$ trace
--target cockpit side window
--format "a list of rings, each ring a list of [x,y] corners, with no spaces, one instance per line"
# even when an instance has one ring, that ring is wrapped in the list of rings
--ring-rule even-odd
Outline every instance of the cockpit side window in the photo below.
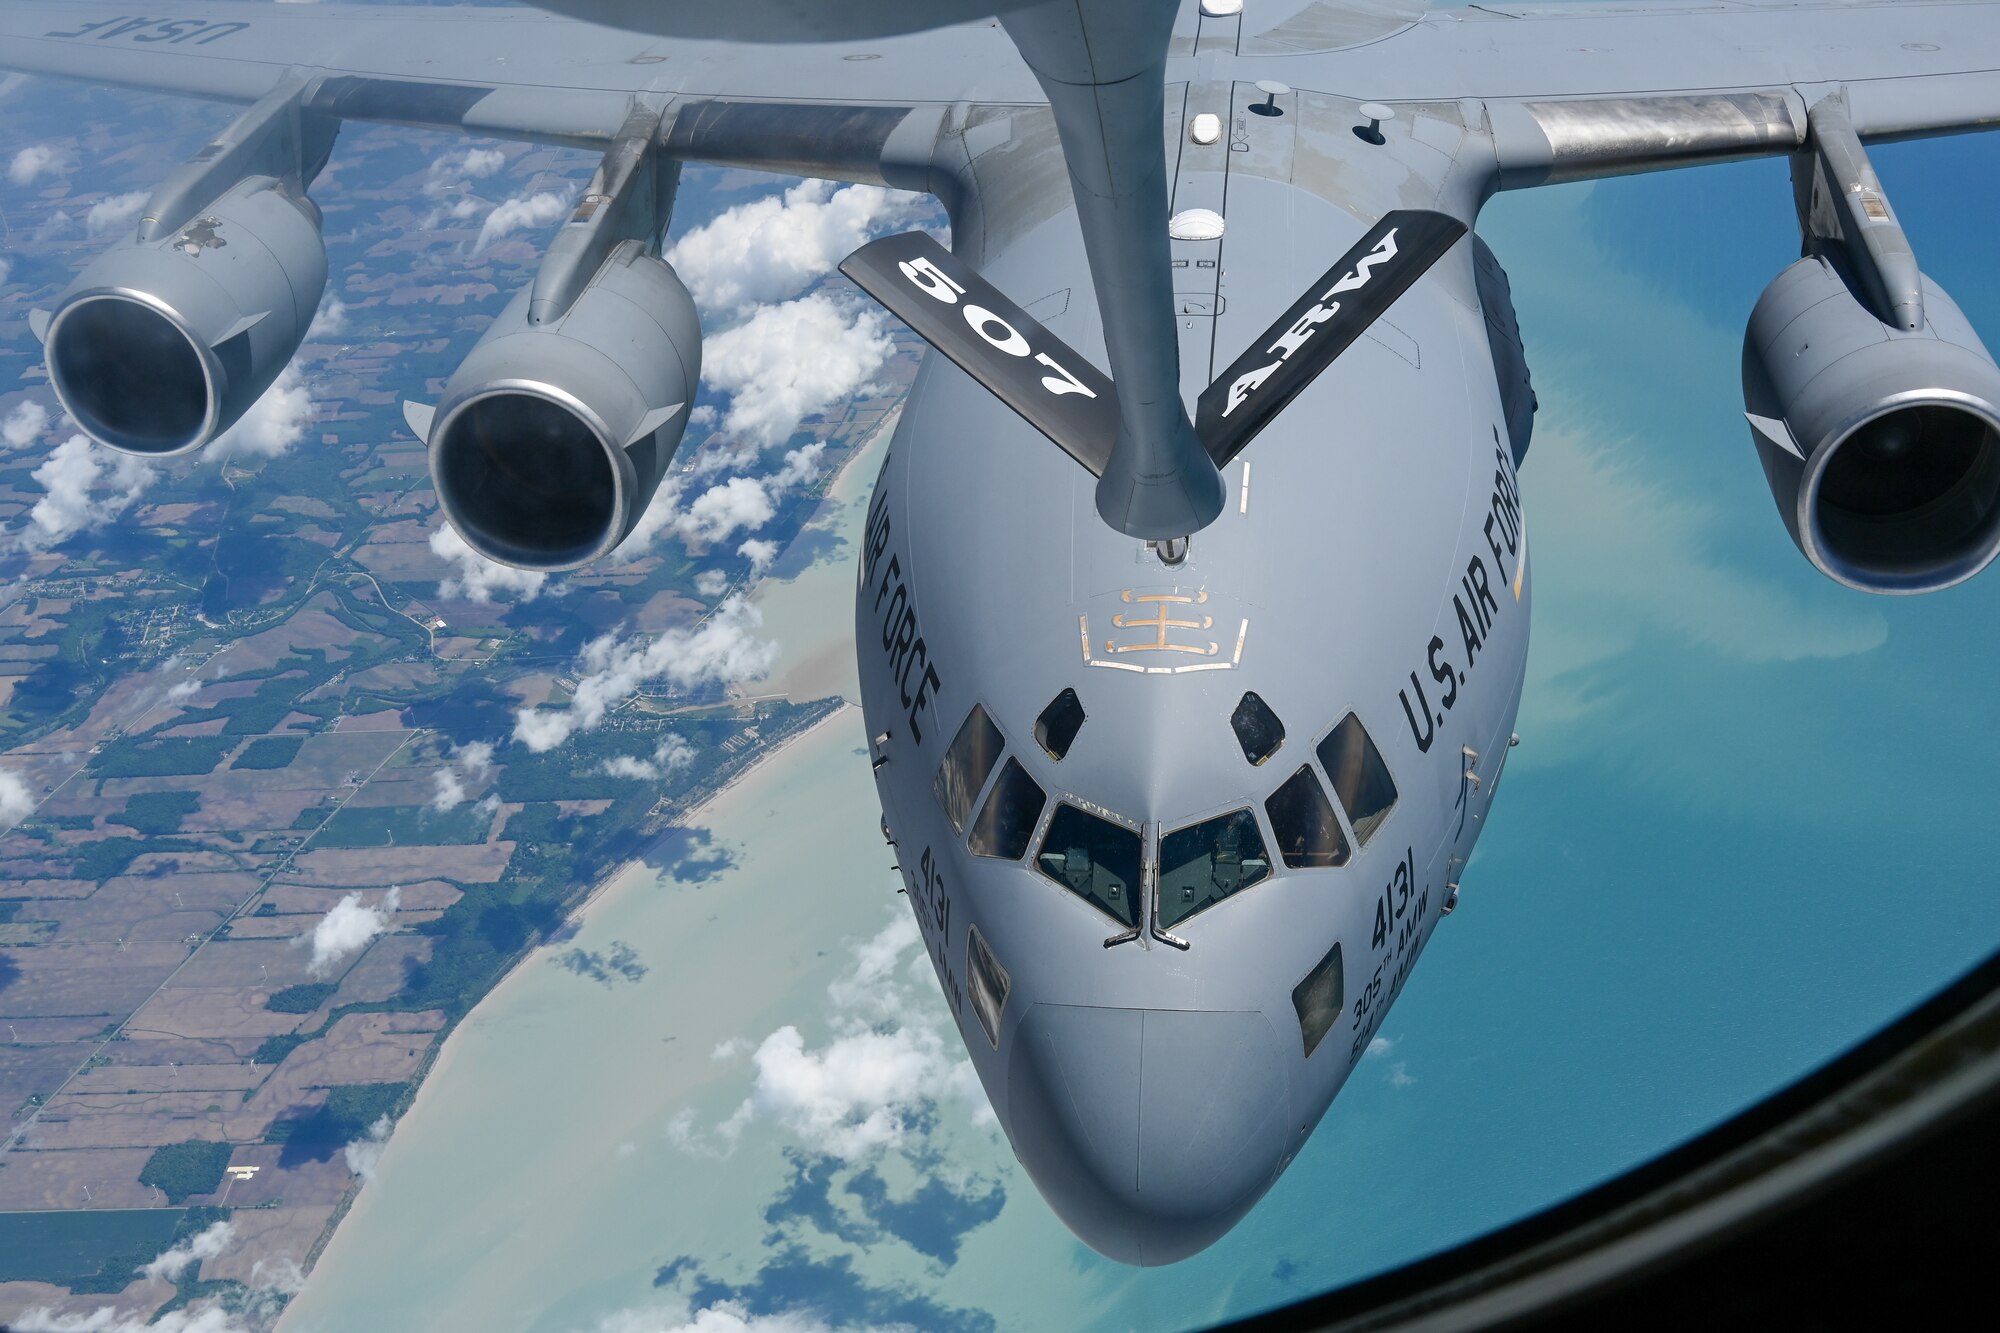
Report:
[[[1161,923],[1170,927],[1270,875],[1272,869],[1253,813],[1246,808],[1165,835],[1161,840],[1158,888],[1158,912]]]
[[[1346,811],[1357,841],[1364,847],[1377,827],[1385,820],[1397,799],[1396,787],[1376,746],[1355,714],[1350,713],[1320,743],[1316,752],[1339,800]]]
[[[1035,828],[1046,802],[1045,792],[1015,759],[1009,757],[973,828],[968,844],[970,850],[976,855],[1016,861],[1026,854]]]
[[[1321,960],[1293,990],[1292,999],[1299,1019],[1305,1056],[1309,1058],[1333,1026],[1344,1006],[1344,970],[1341,946],[1337,941]]]
[[[1076,893],[1126,926],[1138,926],[1142,847],[1140,834],[1063,802],[1052,818],[1036,859],[1037,868],[1048,878]]]
[[[1343,866],[1349,858],[1349,849],[1335,813],[1321,785],[1309,766],[1302,766],[1266,800],[1267,811],[1280,854],[1289,868],[1322,868]]]
[[[955,832],[963,832],[974,803],[1003,748],[1003,737],[982,706],[975,704],[947,751],[934,780],[934,791]]]
[[[1285,728],[1280,720],[1258,694],[1246,691],[1232,714],[1231,724],[1246,759],[1253,765],[1261,765],[1279,749],[1285,738]]]
[[[1035,740],[1052,759],[1059,761],[1065,758],[1085,720],[1085,713],[1073,688],[1064,688],[1040,714],[1034,728]]]

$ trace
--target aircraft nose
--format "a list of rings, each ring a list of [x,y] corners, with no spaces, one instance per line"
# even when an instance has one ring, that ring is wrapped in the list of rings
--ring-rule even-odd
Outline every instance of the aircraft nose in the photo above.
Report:
[[[1015,1151],[1050,1204],[1080,1238],[1106,1256],[1131,1264],[1160,1265],[1186,1258],[1218,1239],[1261,1197],[1283,1166],[1288,1124],[1288,1076],[1279,1037],[1262,1013],[1125,1009],[1041,1003],[1024,1013],[1009,1063],[1009,1120]]]

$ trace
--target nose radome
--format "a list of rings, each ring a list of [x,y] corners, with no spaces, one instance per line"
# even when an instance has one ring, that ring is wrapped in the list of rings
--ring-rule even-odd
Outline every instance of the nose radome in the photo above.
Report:
[[[1279,1037],[1262,1013],[1152,1010],[1036,1004],[1022,1017],[1009,1063],[1009,1123],[1015,1151],[1052,1207],[1081,1239],[1108,1257],[1131,1264],[1165,1265],[1197,1253],[1228,1231],[1266,1191],[1283,1165],[1288,1123],[1288,1077]]]

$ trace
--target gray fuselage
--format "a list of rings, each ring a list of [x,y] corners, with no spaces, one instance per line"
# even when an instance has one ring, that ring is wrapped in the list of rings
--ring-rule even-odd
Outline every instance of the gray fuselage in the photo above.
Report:
[[[1509,415],[1468,236],[1224,471],[1229,503],[1178,566],[1099,519],[1089,475],[946,360],[929,356],[910,394],[874,494],[858,574],[857,653],[885,823],[942,987],[990,1100],[1020,1159],[1063,1221],[1100,1252],[1131,1263],[1170,1263],[1206,1247],[1242,1217],[1291,1161],[1361,1056],[1455,892],[1504,762],[1521,690],[1531,601]],[[1168,88],[1174,208],[1211,207],[1227,217],[1221,241],[1175,241],[1183,389],[1189,399],[1386,210],[1436,201],[1454,155],[1409,140],[1463,131],[1404,122],[1380,149],[1353,137],[1351,101],[1289,94],[1275,117],[1249,113],[1256,90],[1219,80]],[[1033,113],[963,129],[970,182],[953,213],[955,249],[1075,349],[1102,355],[1090,280],[1046,118]],[[1343,810],[1344,864],[1293,867],[1266,801],[1305,766],[1318,788],[1336,790],[1315,748],[1351,712],[1379,750],[1397,797],[1362,843]],[[1045,796],[1021,858],[975,854],[967,845],[1013,761]],[[1175,871],[1161,903],[1161,836],[1241,809],[1253,812],[1258,835]],[[977,704],[1005,744],[973,766],[956,827],[938,788],[940,765]],[[1105,845],[1078,833],[1085,816],[1141,834],[1141,885],[1103,872]],[[1259,697],[1285,733],[1274,753],[1253,765],[1231,721],[1247,691]],[[1037,738],[1037,719],[1069,688],[1085,718],[1060,761]],[[991,1038],[975,1004],[973,929],[1007,980]],[[1317,968],[1320,1036],[1309,1055],[1298,988]],[[1185,126],[1201,110],[1223,116],[1221,144],[1193,145]],[[1174,916],[1199,895],[1206,907],[1155,929],[1152,914]]]

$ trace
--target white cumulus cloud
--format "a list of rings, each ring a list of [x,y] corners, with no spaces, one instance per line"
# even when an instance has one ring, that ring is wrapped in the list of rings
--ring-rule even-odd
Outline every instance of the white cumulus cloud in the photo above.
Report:
[[[697,753],[694,746],[679,735],[669,735],[657,745],[650,758],[619,755],[607,760],[603,766],[604,772],[612,776],[649,780],[655,780],[683,770],[692,765]]]
[[[490,177],[506,166],[505,154],[498,149],[473,147],[463,152],[451,152],[435,160],[428,169],[424,189],[425,193],[434,196],[442,195],[463,182]]]
[[[560,193],[544,192],[510,198],[498,204],[486,218],[473,248],[474,254],[482,251],[494,242],[523,228],[544,226],[562,217],[570,210],[571,194],[566,190]]]
[[[29,186],[43,175],[61,175],[67,171],[67,160],[65,154],[53,145],[39,144],[21,148],[10,161],[7,172],[8,180],[16,186]]]
[[[730,208],[711,222],[687,233],[669,250],[668,257],[703,308],[727,314],[794,296],[831,271],[847,255],[879,231],[914,217],[921,207],[919,196],[869,185],[834,186],[830,181],[805,181],[779,195],[770,195]]]
[[[167,1313],[150,1322],[139,1309],[125,1314],[114,1307],[103,1307],[85,1314],[67,1314],[40,1307],[27,1310],[13,1323],[6,1326],[11,1333],[251,1333],[262,1325],[248,1322],[216,1301],[203,1301]]]
[[[818,292],[777,305],[761,306],[741,324],[708,337],[703,352],[703,379],[713,388],[732,395],[723,428],[770,446],[790,439],[802,421],[862,389],[893,352],[893,344],[877,312]]]
[[[95,236],[124,226],[136,218],[148,197],[148,191],[137,191],[105,198],[90,207],[84,217],[88,235]]]
[[[363,895],[358,891],[343,896],[305,938],[312,952],[308,970],[316,978],[324,977],[343,961],[358,952],[377,936],[385,932],[400,902],[400,888],[391,888],[376,907],[363,906]]]
[[[541,571],[525,570],[495,562],[473,550],[456,530],[447,525],[432,532],[428,542],[432,552],[451,565],[453,570],[439,583],[438,596],[445,599],[461,597],[479,603],[493,602],[498,594],[509,594],[521,602],[532,601],[542,590],[549,576]]]
[[[37,439],[49,422],[49,412],[40,402],[26,398],[0,419],[0,440],[10,449],[23,447]]]
[[[755,1315],[741,1302],[724,1300],[687,1315],[673,1310],[626,1310],[604,1318],[598,1326],[598,1333],[865,1333],[860,1328],[838,1328],[811,1311],[791,1310]],[[906,1326],[875,1327],[866,1333],[895,1333]]]
[[[778,543],[767,539],[752,539],[744,542],[738,549],[738,554],[751,561],[751,578],[760,578],[767,572],[779,553]]]
[[[504,153],[496,148],[473,148],[466,152],[459,167],[459,174],[471,179],[482,179],[494,175],[505,166],[506,160]]]
[[[710,488],[692,502],[674,526],[686,538],[711,544],[727,540],[739,530],[755,531],[774,516],[775,508],[770,489],[756,478],[736,477]]]
[[[735,684],[763,677],[775,662],[778,644],[756,637],[762,614],[740,597],[722,602],[709,617],[692,628],[669,630],[646,641],[623,637],[616,630],[589,643],[580,655],[581,677],[567,709],[524,708],[517,711],[514,737],[537,753],[553,749],[577,730],[589,730],[599,725],[610,708],[624,701],[649,681],[663,681],[683,688],[706,683]]]
[[[309,342],[334,337],[346,329],[348,308],[342,300],[329,294],[316,312],[305,335],[305,341]]]
[[[247,412],[208,447],[208,454],[217,459],[274,458],[289,451],[303,436],[313,414],[312,400],[296,364],[288,364]]]
[[[461,747],[456,747],[448,763],[434,772],[434,791],[430,808],[441,813],[450,810],[470,799],[469,788],[483,785],[493,774],[493,745],[483,742],[473,742]]]
[[[701,596],[711,598],[717,597],[727,590],[730,582],[729,574],[720,569],[710,569],[699,572],[694,579],[694,590]]]
[[[36,804],[26,782],[17,774],[10,770],[0,768],[0,832],[11,828],[32,813]]]
[[[377,1119],[362,1137],[346,1144],[343,1149],[343,1157],[350,1170],[367,1182],[373,1182],[391,1130],[391,1121],[385,1113]]]
[[[112,1304],[81,1312],[58,1312],[46,1307],[29,1308],[4,1326],[13,1333],[269,1333],[287,1299],[303,1286],[303,1275],[295,1259],[281,1254],[259,1259],[253,1264],[248,1284],[217,1297],[208,1297],[148,1319],[149,1305],[126,1313]],[[147,1278],[174,1280],[196,1262],[221,1254],[233,1237],[233,1223],[220,1221],[182,1245],[167,1252],[141,1270]]]
[[[30,509],[28,525],[13,536],[14,545],[27,550],[45,550],[82,531],[108,522],[125,511],[154,479],[154,470],[140,459],[101,448],[79,433],[60,443],[31,475],[46,491]]]
[[[797,1026],[785,1025],[761,1040],[750,1054],[754,1082],[750,1094],[716,1130],[714,1136],[726,1149],[757,1121],[775,1122],[814,1150],[852,1163],[915,1147],[914,1138],[947,1096],[964,1100],[978,1123],[992,1118],[972,1068],[955,1041],[937,1024],[912,1018],[927,1011],[900,978],[903,961],[922,945],[914,919],[906,909],[894,909],[886,928],[856,948],[853,968],[829,988],[833,1032],[825,1044],[811,1047]],[[704,1152],[703,1141],[685,1118],[669,1128],[676,1143]],[[719,1060],[739,1057],[742,1044],[726,1042],[716,1053]]]
[[[818,442],[786,452],[784,465],[767,477],[736,476],[708,488],[684,506],[685,482],[680,475],[669,477],[615,555],[622,562],[643,555],[657,538],[668,535],[692,544],[715,545],[727,542],[739,532],[754,532],[775,516],[777,502],[794,488],[817,477],[826,443]],[[739,553],[754,561],[757,556],[739,547]],[[706,595],[716,595],[726,586],[725,582]]]
[[[234,1237],[234,1226],[226,1220],[215,1223],[178,1246],[167,1249],[139,1270],[148,1279],[178,1281],[187,1269],[224,1252]]]

